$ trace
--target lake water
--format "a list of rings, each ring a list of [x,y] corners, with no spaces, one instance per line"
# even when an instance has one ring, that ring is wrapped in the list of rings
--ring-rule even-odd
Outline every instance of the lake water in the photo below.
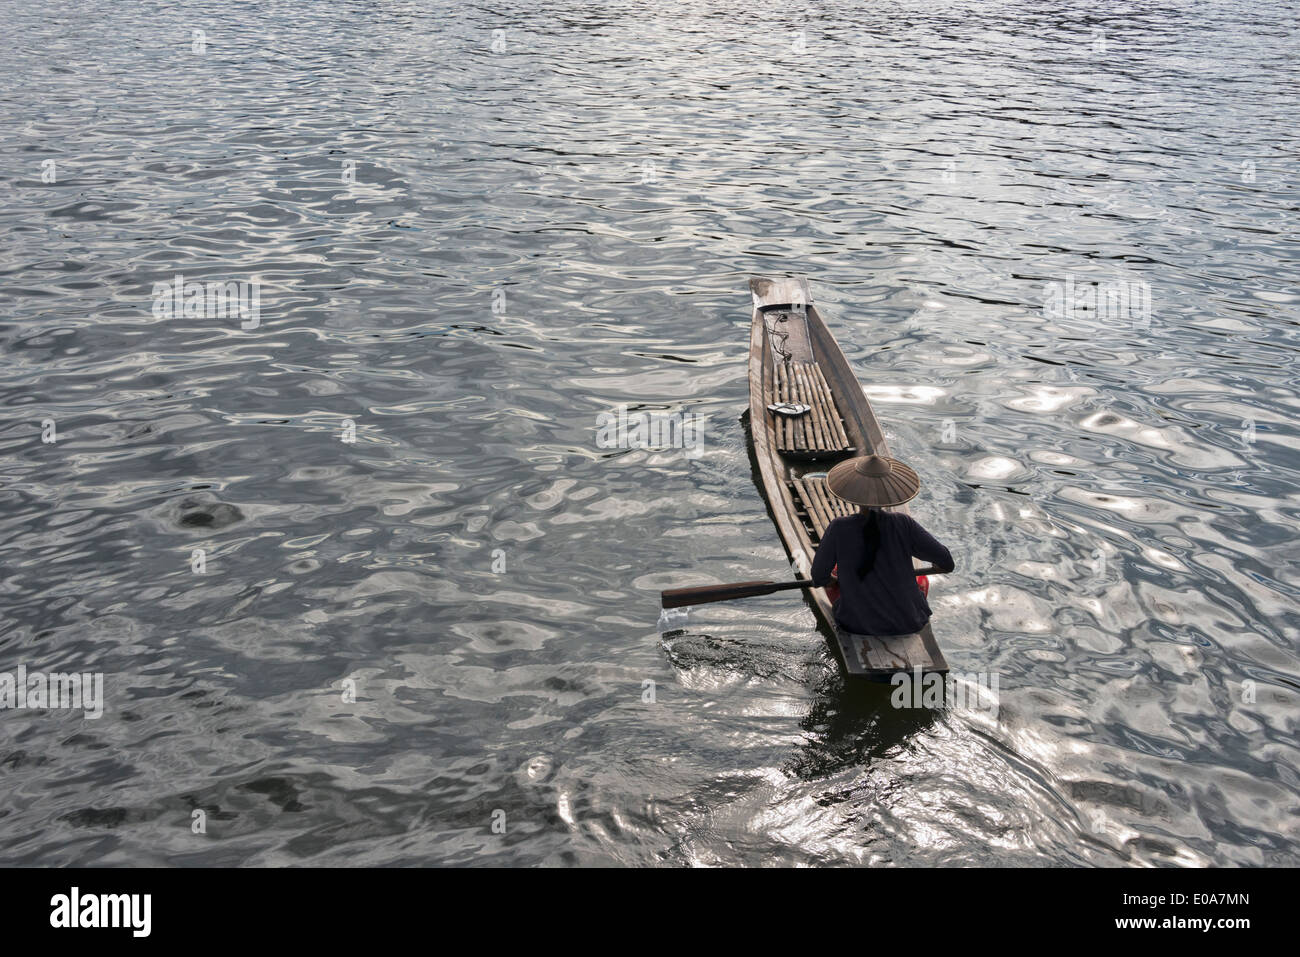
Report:
[[[101,673],[104,714],[33,708],[0,711],[0,860],[7,864],[1238,865],[1299,864],[1300,556],[1295,21],[1300,4],[695,3],[53,3],[0,5],[0,181],[0,671]],[[846,683],[808,605],[790,594],[704,607],[659,624],[658,590],[679,585],[788,576],[786,556],[752,476],[744,426],[750,275],[803,274],[882,420],[893,450],[924,478],[912,513],[954,550],[958,571],[933,583],[934,629],[954,671],[998,678],[998,708],[898,711],[885,690]],[[700,451],[601,448],[597,419],[620,408],[707,416]],[[256,315],[171,314],[164,282],[250,283]],[[1065,285],[1125,296],[1128,308],[1052,309]]]

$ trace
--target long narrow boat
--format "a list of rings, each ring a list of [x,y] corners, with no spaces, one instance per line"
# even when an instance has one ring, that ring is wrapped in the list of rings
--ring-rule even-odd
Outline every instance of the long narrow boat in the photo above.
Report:
[[[826,470],[850,455],[890,454],[884,435],[861,386],[814,304],[805,278],[750,280],[753,303],[749,365],[751,435],[763,490],[798,577],[807,580],[818,542],[831,519],[856,512],[856,507],[833,496],[825,486]],[[822,588],[810,588],[807,592],[822,622],[833,633],[840,656],[848,675],[887,682],[898,672],[946,673],[949,668],[928,624],[917,634],[884,637],[847,634],[836,626],[830,600]],[[803,414],[785,415],[769,411],[769,406],[783,404],[810,407]]]

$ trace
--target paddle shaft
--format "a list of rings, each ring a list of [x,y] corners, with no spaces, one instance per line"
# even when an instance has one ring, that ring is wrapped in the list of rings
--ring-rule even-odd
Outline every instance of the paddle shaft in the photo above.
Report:
[[[665,609],[765,595],[784,590],[816,588],[811,580],[796,580],[788,582],[756,581],[665,590],[661,592],[661,606]],[[916,570],[916,576],[944,574],[942,570],[931,567]]]

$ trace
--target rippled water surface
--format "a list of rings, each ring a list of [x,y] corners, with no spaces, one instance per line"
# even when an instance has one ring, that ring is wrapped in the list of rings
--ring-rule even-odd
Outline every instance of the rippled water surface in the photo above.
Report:
[[[107,705],[99,721],[68,711],[0,711],[0,860],[13,864],[949,864],[1234,865],[1300,863],[1297,333],[1296,3],[527,3],[53,3],[0,3],[0,350],[0,669],[103,672]],[[748,275],[804,273],[899,454],[924,476],[913,513],[954,549],[959,570],[934,585],[935,630],[955,670],[998,675],[1000,710],[897,711],[880,689],[846,683],[808,605],[788,595],[693,609],[688,620],[657,625],[659,588],[789,574],[746,453]],[[596,417],[619,406],[707,415],[704,454],[599,448]],[[154,286],[175,277],[261,284],[260,323],[154,314]],[[1070,279],[1150,288],[1150,317],[1044,316],[1046,284]]]

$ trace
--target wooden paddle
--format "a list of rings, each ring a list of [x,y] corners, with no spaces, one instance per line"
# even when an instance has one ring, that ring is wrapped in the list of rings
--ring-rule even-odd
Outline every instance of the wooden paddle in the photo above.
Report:
[[[665,590],[661,592],[661,606],[665,609],[765,595],[784,590],[815,588],[810,580],[797,580],[788,582],[756,581]],[[916,576],[944,574],[942,570],[932,567],[916,570]]]

